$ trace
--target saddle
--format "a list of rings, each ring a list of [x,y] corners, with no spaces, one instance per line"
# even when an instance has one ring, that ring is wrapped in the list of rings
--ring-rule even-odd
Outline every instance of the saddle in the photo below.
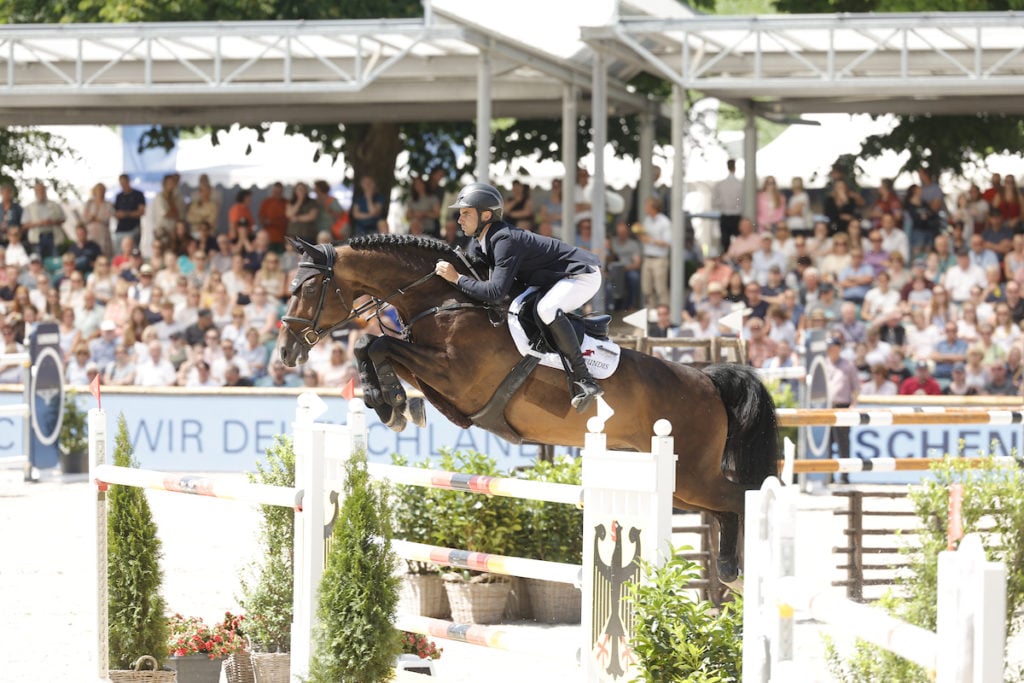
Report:
[[[520,325],[529,340],[530,348],[540,354],[559,353],[551,337],[546,326],[537,315],[536,307],[542,292],[538,289],[530,288],[510,305],[509,314],[517,316]],[[566,316],[572,324],[578,340],[582,340],[588,337],[603,341],[609,341],[610,315],[600,315],[582,316],[567,312]]]

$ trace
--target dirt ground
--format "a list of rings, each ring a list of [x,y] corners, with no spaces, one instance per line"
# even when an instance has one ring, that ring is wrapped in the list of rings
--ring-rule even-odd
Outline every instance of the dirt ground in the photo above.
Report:
[[[0,683],[48,681],[96,681],[94,590],[91,571],[94,488],[83,481],[72,483],[48,482],[27,485],[0,481],[0,643]],[[226,610],[238,610],[239,574],[252,559],[258,516],[254,507],[234,502],[152,491],[148,493],[163,546],[164,592],[170,610],[217,621]],[[509,630],[541,631],[551,646],[547,656],[514,654],[453,642],[439,642],[445,655],[436,664],[437,679],[457,683],[580,680],[576,659],[579,626],[540,626],[525,621],[503,626]],[[828,496],[803,496],[798,529],[800,573],[828,582],[835,572],[819,551],[823,539],[841,539],[841,521],[830,513],[838,503]],[[830,681],[825,668],[819,625],[798,617],[795,644],[803,665],[803,681]]]

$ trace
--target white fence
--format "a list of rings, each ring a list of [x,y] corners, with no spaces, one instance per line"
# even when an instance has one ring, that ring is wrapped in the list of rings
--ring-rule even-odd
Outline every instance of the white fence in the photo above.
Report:
[[[801,665],[794,655],[793,621],[796,611],[804,612],[827,624],[833,631],[874,643],[924,667],[938,683],[1002,683],[1005,641],[1006,569],[1001,563],[986,561],[980,538],[972,534],[964,538],[958,550],[939,554],[938,621],[936,633],[898,620],[882,610],[842,598],[823,582],[821,586],[795,575],[795,524],[798,489],[771,478],[758,490],[746,493],[743,678],[746,683],[801,681]]]
[[[675,458],[669,424],[663,420],[656,425],[650,453],[607,451],[602,421],[592,417],[583,452],[583,486],[577,487],[490,477],[485,485],[459,485],[461,475],[422,469],[372,465],[370,474],[400,483],[464,490],[468,493],[502,495],[584,505],[584,554],[582,566],[492,556],[505,574],[575,583],[583,589],[581,639],[579,658],[586,681],[609,680],[599,654],[607,643],[600,643],[611,594],[605,595],[607,586],[595,577],[628,568],[612,566],[614,542],[627,565],[632,558],[634,577],[639,559],[654,563],[662,561],[671,548],[671,499],[675,476]],[[355,448],[366,444],[365,418],[360,400],[350,401],[347,427],[315,422],[324,405],[313,393],[301,395],[295,421],[296,484],[294,488],[226,483],[205,477],[118,467],[107,464],[107,426],[104,411],[89,411],[90,478],[96,482],[96,556],[98,677],[105,680],[108,668],[107,607],[106,489],[109,483],[295,508],[295,564],[291,667],[292,681],[307,676],[319,585],[324,565],[324,538],[328,499],[343,462]],[[398,627],[438,635],[439,625],[454,637],[467,630],[464,625],[400,615]],[[532,651],[550,645],[542,639],[484,638],[475,639],[482,644],[499,641]],[[394,548],[399,556],[413,560],[436,547],[397,541]],[[607,531],[611,542],[599,543],[595,537]],[[619,648],[623,655],[628,653],[623,642]]]

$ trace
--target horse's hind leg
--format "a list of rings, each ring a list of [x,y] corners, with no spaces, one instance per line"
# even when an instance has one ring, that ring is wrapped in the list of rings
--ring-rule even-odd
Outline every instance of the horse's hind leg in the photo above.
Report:
[[[708,481],[688,480],[686,491],[680,491],[677,484],[677,494],[690,505],[710,511],[715,515],[720,527],[719,555],[717,562],[718,573],[722,583],[730,584],[736,580],[740,571],[738,546],[740,522],[745,494],[745,490],[743,486],[726,478],[723,474],[719,473]]]

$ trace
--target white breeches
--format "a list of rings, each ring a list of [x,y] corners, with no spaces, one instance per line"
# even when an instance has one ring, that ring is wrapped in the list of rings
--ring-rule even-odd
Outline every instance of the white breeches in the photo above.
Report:
[[[602,274],[598,271],[568,276],[558,282],[549,289],[537,303],[537,313],[540,319],[547,325],[551,324],[559,310],[570,312],[586,304],[598,291],[602,284]]]

